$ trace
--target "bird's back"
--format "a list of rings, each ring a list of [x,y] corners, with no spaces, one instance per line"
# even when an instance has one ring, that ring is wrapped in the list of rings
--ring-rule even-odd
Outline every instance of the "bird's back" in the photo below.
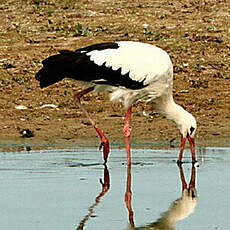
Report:
[[[169,55],[165,51],[158,47],[148,44],[139,42],[125,41],[120,42],[116,42],[120,48],[114,49],[94,50],[87,53],[87,56],[89,56],[91,61],[100,66],[104,64],[107,68],[111,68],[115,70],[121,69],[121,74],[123,75],[128,74],[131,79],[138,82],[143,82],[144,85],[147,85],[169,72],[172,71],[172,64]]]

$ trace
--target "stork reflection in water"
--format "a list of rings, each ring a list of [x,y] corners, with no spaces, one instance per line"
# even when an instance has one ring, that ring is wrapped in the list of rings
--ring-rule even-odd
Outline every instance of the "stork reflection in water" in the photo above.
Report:
[[[178,165],[181,183],[182,185],[182,192],[181,197],[176,200],[172,202],[167,211],[161,214],[160,218],[159,218],[154,222],[139,227],[135,227],[134,220],[134,214],[131,201],[132,201],[131,182],[131,165],[127,165],[127,184],[125,196],[125,201],[129,216],[129,230],[142,230],[146,229],[151,230],[175,230],[177,221],[181,220],[186,218],[193,213],[197,204],[198,199],[197,198],[197,192],[195,187],[196,175],[196,169],[193,163],[192,165],[190,180],[189,184],[187,184],[182,166],[183,165]]]

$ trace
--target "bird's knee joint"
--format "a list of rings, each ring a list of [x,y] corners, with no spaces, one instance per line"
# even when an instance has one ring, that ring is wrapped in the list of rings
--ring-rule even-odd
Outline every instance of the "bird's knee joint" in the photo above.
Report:
[[[124,136],[128,138],[131,136],[131,128],[129,127],[125,127],[123,131],[124,132]]]

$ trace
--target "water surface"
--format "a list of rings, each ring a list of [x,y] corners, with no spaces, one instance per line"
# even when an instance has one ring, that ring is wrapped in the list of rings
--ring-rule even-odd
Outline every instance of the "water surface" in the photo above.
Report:
[[[0,201],[1,213],[0,217],[1,229],[46,230],[54,229],[59,230],[87,229],[91,230],[148,229],[167,229],[194,230],[229,229],[230,221],[229,217],[230,207],[229,189],[230,185],[230,148],[209,148],[199,149],[198,156],[200,167],[194,169],[188,159],[181,169],[175,164],[176,150],[132,149],[133,163],[131,169],[126,166],[125,150],[121,149],[113,149],[106,169],[102,164],[101,154],[97,149],[91,148],[65,149],[0,153]]]

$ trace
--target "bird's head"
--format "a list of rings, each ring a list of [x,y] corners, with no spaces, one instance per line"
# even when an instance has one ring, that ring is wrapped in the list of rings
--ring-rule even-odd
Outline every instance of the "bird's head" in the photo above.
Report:
[[[174,102],[172,96],[165,102],[163,101],[160,105],[160,102],[157,108],[162,113],[167,116],[165,117],[175,122],[180,132],[181,136],[181,140],[179,153],[178,162],[182,162],[183,153],[187,139],[189,141],[191,152],[192,157],[192,161],[195,162],[196,161],[195,150],[195,142],[194,140],[197,127],[197,123],[195,118],[194,118],[192,114],[191,114],[182,107]]]
[[[196,131],[197,127],[197,123],[195,118],[191,115],[193,114],[187,113],[186,116],[183,117],[183,120],[178,124],[178,128],[180,132],[182,137],[184,138],[189,137],[194,138],[195,136]]]
[[[183,118],[177,125],[181,135],[180,153],[182,154],[184,150],[186,142],[187,139],[189,142],[190,147],[192,156],[192,160],[195,161],[195,135],[197,127],[197,123],[195,118],[189,113],[187,112],[185,116]],[[180,158],[179,160],[181,160]]]

